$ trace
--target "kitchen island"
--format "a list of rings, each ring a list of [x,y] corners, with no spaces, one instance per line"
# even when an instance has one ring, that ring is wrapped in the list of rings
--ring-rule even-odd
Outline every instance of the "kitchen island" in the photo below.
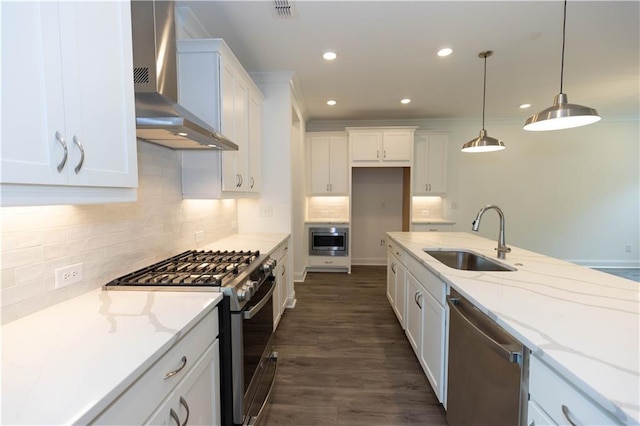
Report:
[[[389,238],[432,273],[471,302],[531,350],[532,359],[540,360],[599,405],[607,414],[622,424],[637,424],[640,420],[640,324],[638,283],[512,246],[505,260],[498,261],[517,270],[513,271],[485,272],[458,270],[446,266],[424,252],[425,248],[447,248],[467,250],[495,259],[496,241],[461,232],[389,232]]]

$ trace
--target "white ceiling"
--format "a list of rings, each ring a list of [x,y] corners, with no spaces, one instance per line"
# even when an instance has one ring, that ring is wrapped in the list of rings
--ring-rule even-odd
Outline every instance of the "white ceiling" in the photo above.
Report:
[[[494,55],[487,59],[487,125],[491,118],[523,119],[551,105],[560,88],[563,1],[299,1],[292,0],[294,18],[286,19],[275,17],[273,1],[181,1],[178,6],[187,5],[212,37],[223,37],[248,72],[295,71],[299,80],[309,121],[438,118],[482,118],[483,61],[477,54],[484,50],[494,50]],[[596,108],[604,118],[638,118],[640,98],[640,1],[568,1],[564,89],[570,102]],[[327,50],[335,50],[340,57],[331,64],[320,56]],[[436,50],[446,46],[453,48],[455,53],[445,58],[436,57]],[[398,103],[403,96],[413,99],[407,106]],[[327,99],[337,99],[338,106],[326,106]],[[518,109],[521,103],[533,104],[529,110]]]

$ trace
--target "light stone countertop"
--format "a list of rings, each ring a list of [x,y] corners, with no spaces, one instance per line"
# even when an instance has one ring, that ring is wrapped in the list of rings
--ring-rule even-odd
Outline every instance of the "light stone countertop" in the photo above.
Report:
[[[327,218],[323,219],[307,219],[304,224],[327,224],[332,225],[330,224],[348,225],[349,223],[348,219],[334,219]]]
[[[86,424],[93,419],[200,320],[219,303],[223,294],[215,292],[102,291],[98,289],[2,326],[2,424],[41,424],[45,425]]]
[[[639,424],[640,418],[640,296],[638,283],[509,245],[512,250],[501,262],[516,268],[514,272],[481,272],[457,270],[446,266],[423,252],[423,248],[450,248],[465,249],[496,259],[496,241],[461,232],[389,232],[388,236],[434,273],[468,299],[531,350],[533,354],[542,359],[625,424]]]
[[[2,340],[2,361],[1,424],[86,424],[97,416],[202,318],[223,299],[220,292],[104,291],[97,289],[4,325],[0,329]],[[269,254],[285,241],[289,234],[236,234],[207,245],[206,250],[260,250],[261,254]]]

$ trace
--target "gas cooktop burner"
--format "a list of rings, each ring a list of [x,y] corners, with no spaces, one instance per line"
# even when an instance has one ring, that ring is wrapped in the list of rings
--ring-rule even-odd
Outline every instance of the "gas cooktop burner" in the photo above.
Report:
[[[220,287],[226,285],[227,281],[233,279],[259,257],[260,251],[195,251],[191,250],[180,254],[168,259],[115,279],[104,287],[111,288],[118,286],[126,286],[149,287],[158,286],[181,287],[185,286]]]

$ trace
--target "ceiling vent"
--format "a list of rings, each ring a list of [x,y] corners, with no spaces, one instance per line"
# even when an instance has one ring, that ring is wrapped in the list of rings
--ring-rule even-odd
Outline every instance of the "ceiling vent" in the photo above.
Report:
[[[298,17],[297,11],[295,5],[291,1],[287,0],[273,0],[274,9],[274,13],[276,18],[285,19],[290,19]]]

